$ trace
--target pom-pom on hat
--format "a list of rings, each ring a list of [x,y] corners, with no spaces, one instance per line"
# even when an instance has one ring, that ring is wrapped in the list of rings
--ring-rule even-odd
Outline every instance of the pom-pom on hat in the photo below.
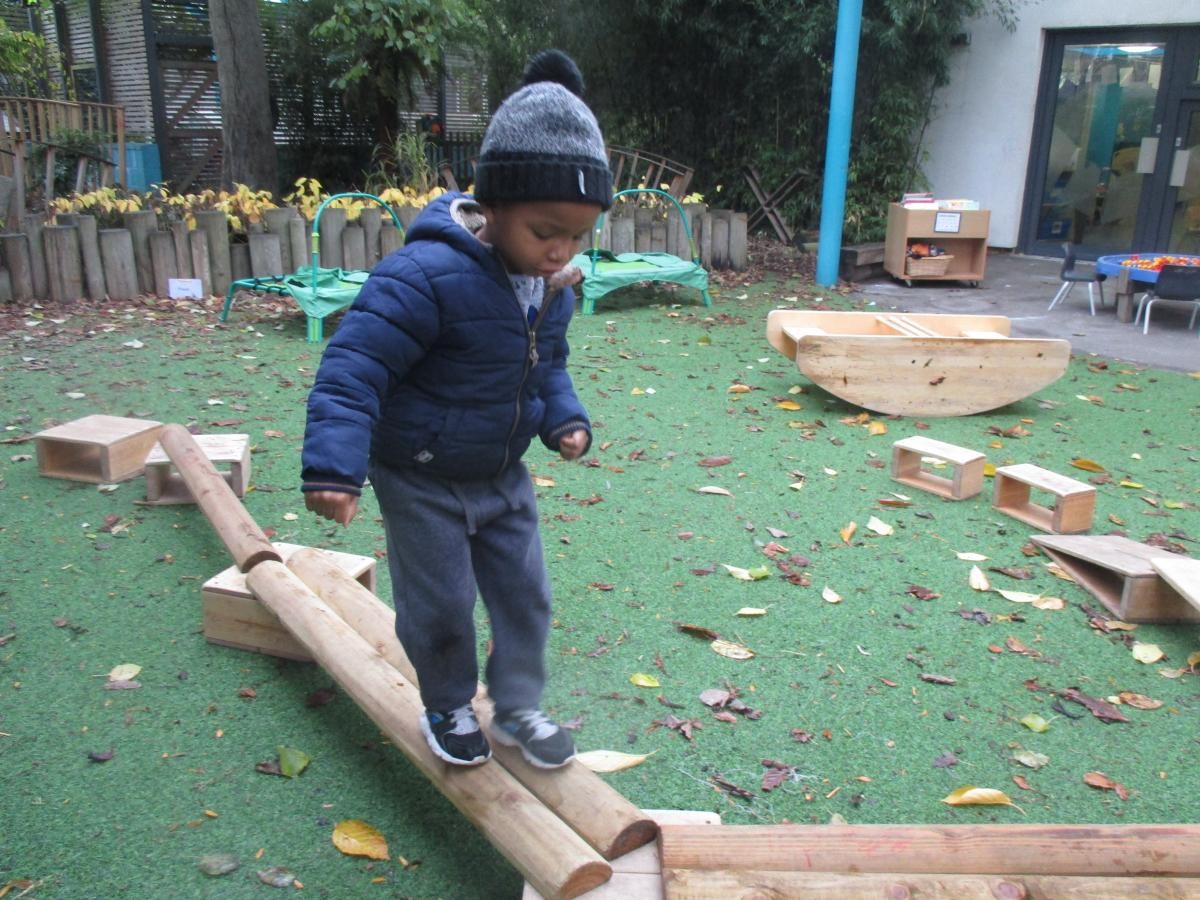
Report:
[[[485,134],[475,173],[474,197],[482,203],[559,201],[595,203],[606,211],[611,205],[612,183],[604,141],[597,120],[582,99],[583,79],[576,63],[559,50],[543,50],[532,59],[525,70],[522,87],[507,98],[495,112]]]

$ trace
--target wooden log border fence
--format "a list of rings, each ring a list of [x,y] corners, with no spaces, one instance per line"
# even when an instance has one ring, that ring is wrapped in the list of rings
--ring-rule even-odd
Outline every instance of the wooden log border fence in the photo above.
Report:
[[[22,230],[0,234],[0,303],[47,300],[61,303],[84,299],[129,300],[141,293],[167,297],[171,279],[194,278],[201,280],[203,295],[223,296],[232,281],[249,277],[265,277],[293,272],[310,262],[311,226],[295,208],[281,206],[243,236],[232,236],[224,212],[198,212],[196,228],[189,232],[183,222],[162,222],[154,211],[126,213],[123,228],[99,228],[93,215],[59,214],[51,224],[43,216],[31,214],[21,219]],[[320,260],[321,267],[368,268],[403,244],[390,218],[379,216],[379,210],[364,210],[358,221],[345,222],[345,211],[330,207],[322,217]],[[678,215],[664,217],[639,208],[605,216],[599,245],[614,252],[659,251],[690,259],[691,253]],[[723,210],[709,210],[702,204],[688,204],[686,211],[703,266],[709,269],[745,269],[747,265],[747,214]],[[410,207],[395,209],[406,228],[418,211]]]

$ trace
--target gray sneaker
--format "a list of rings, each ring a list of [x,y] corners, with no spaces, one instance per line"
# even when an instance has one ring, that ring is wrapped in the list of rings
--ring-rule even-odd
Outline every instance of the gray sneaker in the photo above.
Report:
[[[540,709],[526,709],[495,715],[489,729],[493,739],[502,745],[519,747],[526,760],[535,767],[551,769],[566,765],[574,757],[575,749],[572,739],[566,731],[546,716]]]
[[[468,766],[482,764],[491,757],[491,749],[478,723],[472,706],[468,704],[445,713],[427,710],[420,720],[421,729],[431,749],[439,758],[453,765]]]

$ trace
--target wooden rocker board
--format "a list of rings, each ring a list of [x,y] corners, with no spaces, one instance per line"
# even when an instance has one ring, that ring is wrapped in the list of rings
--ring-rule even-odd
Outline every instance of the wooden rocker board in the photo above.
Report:
[[[1179,563],[1198,564],[1193,560],[1119,536],[1035,535],[1030,540],[1040,547],[1084,588],[1092,594],[1117,618],[1132,623],[1200,622],[1200,606],[1195,606],[1157,571],[1155,563],[1163,562],[1176,578],[1180,577],[1175,570]],[[1197,588],[1193,574],[1191,591],[1194,598]],[[1185,572],[1188,567],[1178,567]]]
[[[956,416],[985,412],[1023,399],[1059,379],[1070,360],[1070,345],[1066,340],[1011,338],[1007,317],[933,314],[878,314],[870,312],[813,311],[780,309],[768,312],[766,334],[769,344],[796,363],[802,373],[823,389],[848,402],[883,414],[915,416]]]

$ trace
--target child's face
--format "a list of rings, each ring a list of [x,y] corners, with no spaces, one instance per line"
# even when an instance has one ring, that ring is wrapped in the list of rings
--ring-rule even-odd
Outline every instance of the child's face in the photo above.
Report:
[[[590,235],[600,210],[599,205],[573,202],[528,202],[484,207],[487,223],[479,236],[497,249],[511,273],[548,278],[567,265]]]

